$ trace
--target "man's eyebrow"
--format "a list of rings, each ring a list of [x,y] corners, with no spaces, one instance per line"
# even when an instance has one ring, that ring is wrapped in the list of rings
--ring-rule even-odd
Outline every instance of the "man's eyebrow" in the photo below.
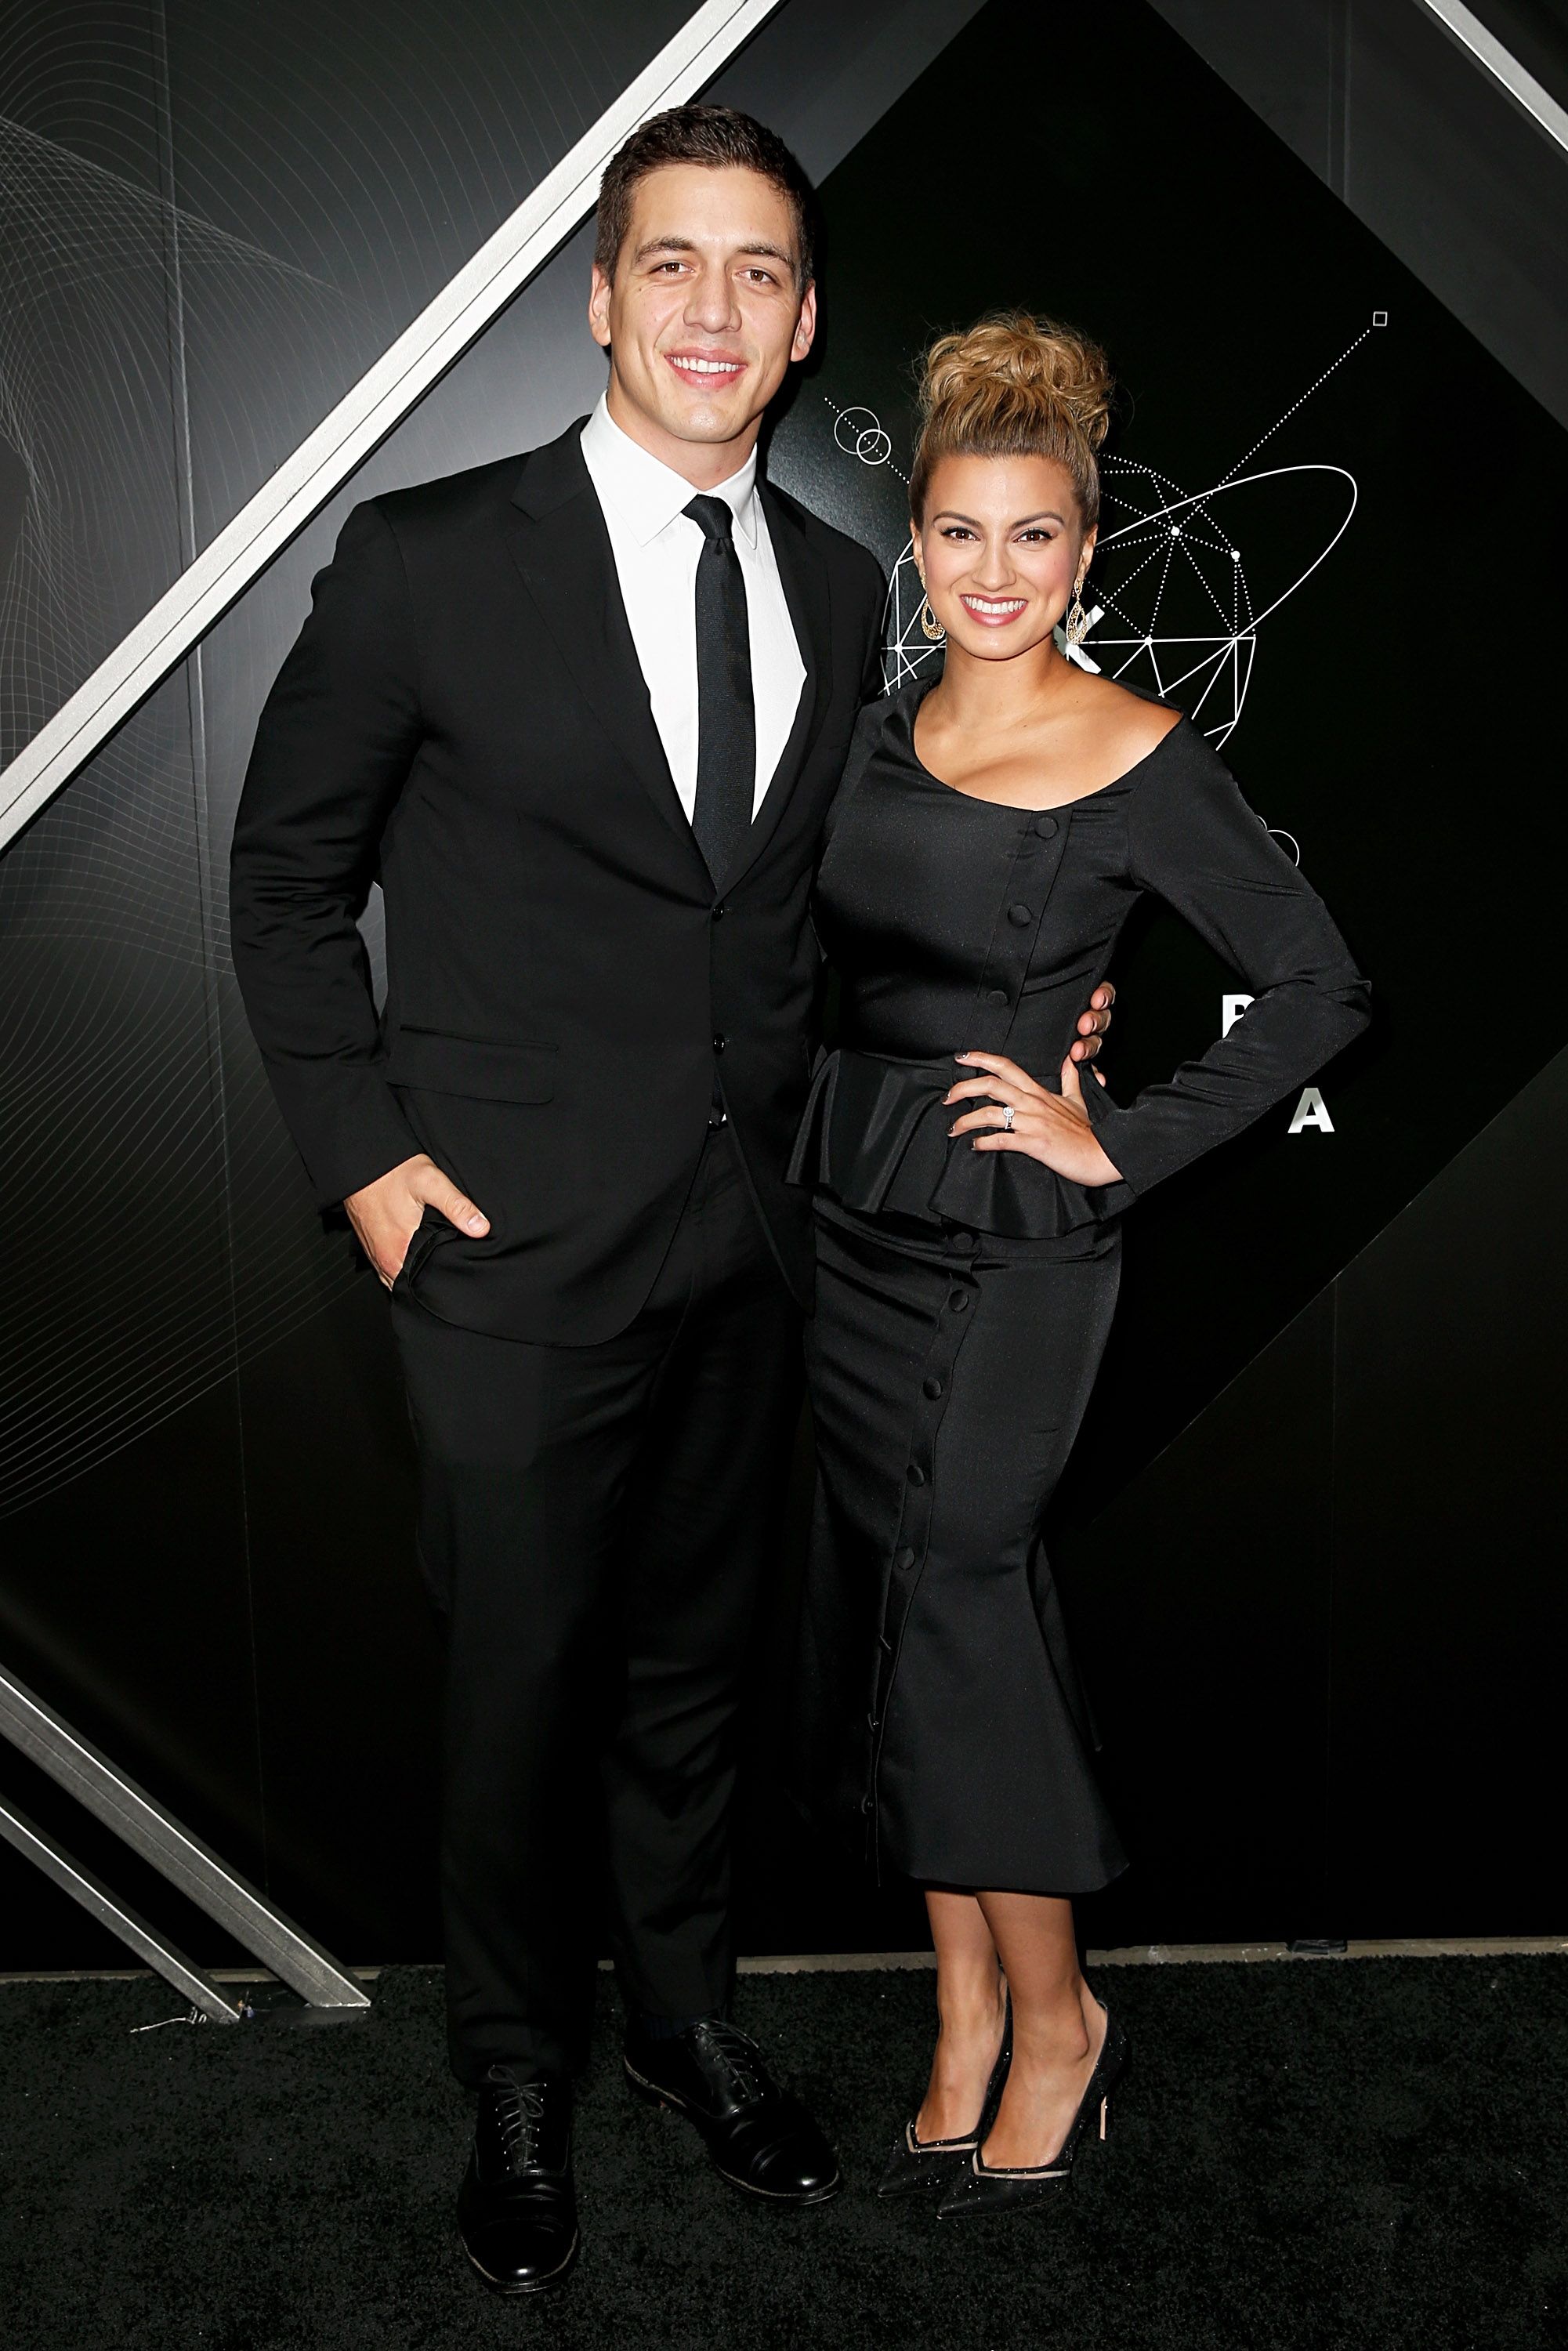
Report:
[[[634,258],[640,260],[659,254],[686,254],[698,250],[696,239],[672,234],[653,239],[636,248]],[[775,259],[792,270],[796,268],[796,256],[789,251],[768,240],[742,243],[736,250],[748,256],[758,256]]]

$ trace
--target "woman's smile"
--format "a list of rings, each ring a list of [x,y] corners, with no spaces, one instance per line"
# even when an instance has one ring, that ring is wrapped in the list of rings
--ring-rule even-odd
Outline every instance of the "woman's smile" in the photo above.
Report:
[[[1017,619],[1027,608],[1028,598],[990,598],[970,592],[960,594],[959,601],[969,616],[984,626],[994,627],[1006,625]]]

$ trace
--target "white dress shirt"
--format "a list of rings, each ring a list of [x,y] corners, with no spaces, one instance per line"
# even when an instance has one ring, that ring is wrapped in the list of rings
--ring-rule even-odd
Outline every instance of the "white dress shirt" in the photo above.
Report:
[[[613,423],[601,398],[580,435],[583,455],[606,522],[630,628],[676,791],[689,821],[695,808],[698,757],[698,702],[695,602],[695,575],[705,534],[683,511],[697,493],[692,484],[641,447]],[[793,726],[806,675],[756,485],[756,450],[743,467],[709,494],[727,503],[735,518],[733,537],[747,594],[755,715],[756,757],[753,815],[761,804]]]

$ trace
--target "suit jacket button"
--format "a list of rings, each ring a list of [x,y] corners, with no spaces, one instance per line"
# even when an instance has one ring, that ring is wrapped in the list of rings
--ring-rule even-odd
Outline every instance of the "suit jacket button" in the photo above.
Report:
[[[1034,830],[1039,836],[1048,840],[1055,836],[1059,829],[1057,818],[1048,814],[1040,814],[1036,818]]]
[[[716,1054],[720,1053],[726,1049],[727,1040],[723,1034],[716,1034],[713,1039],[713,1050]]]
[[[927,1398],[933,1400],[940,1399],[944,1392],[943,1381],[934,1375],[926,1378],[923,1384],[923,1392]]]
[[[1032,922],[1033,918],[1030,907],[1020,903],[1016,903],[1008,908],[1009,921],[1016,926],[1023,926]]]
[[[949,1294],[948,1304],[950,1311],[956,1313],[966,1311],[969,1301],[967,1293],[961,1290],[955,1290]]]
[[[896,1555],[895,1565],[905,1572],[915,1564],[915,1553],[913,1548],[906,1547],[900,1550]]]
[[[988,992],[987,1002],[994,1007],[1005,1007],[1009,999],[1006,988],[994,988]]]
[[[723,904],[717,904],[711,909],[712,918],[716,920],[724,917],[727,912],[727,906]]]
[[[912,1485],[917,1487],[923,1486],[926,1481],[926,1474],[918,1463],[911,1463],[906,1471],[907,1481]]]

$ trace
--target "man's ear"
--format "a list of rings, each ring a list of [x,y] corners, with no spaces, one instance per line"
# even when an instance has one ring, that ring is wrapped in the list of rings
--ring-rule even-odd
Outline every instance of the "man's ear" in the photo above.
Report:
[[[611,342],[609,316],[612,295],[612,285],[598,263],[593,262],[591,273],[591,289],[588,312],[590,329],[594,340],[603,348],[608,349]]]
[[[798,362],[807,358],[814,340],[817,320],[817,295],[814,281],[808,284],[803,296],[790,353],[791,361]]]

